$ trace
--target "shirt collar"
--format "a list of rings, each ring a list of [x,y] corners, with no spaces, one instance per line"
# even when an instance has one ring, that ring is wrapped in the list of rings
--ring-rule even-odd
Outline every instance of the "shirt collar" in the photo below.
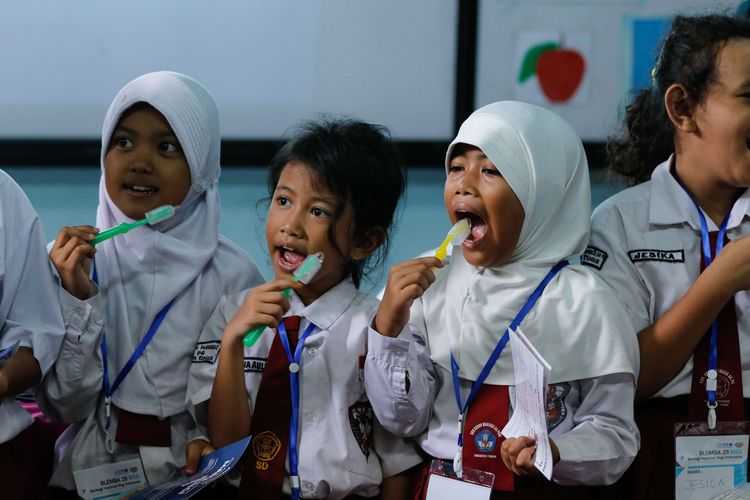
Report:
[[[353,282],[350,275],[310,304],[305,306],[295,293],[292,293],[290,304],[290,309],[287,315],[299,314],[322,330],[328,330],[339,317],[343,314],[358,295],[358,291]]]
[[[674,155],[671,155],[668,160],[656,167],[651,176],[650,190],[650,202],[649,223],[657,225],[672,225],[686,223],[695,230],[701,231],[701,224],[694,203],[689,195],[671,174],[670,169]],[[727,227],[730,229],[740,225],[750,210],[750,190],[745,190],[733,206]],[[710,218],[706,217],[709,231],[714,231],[718,229],[716,225]]]

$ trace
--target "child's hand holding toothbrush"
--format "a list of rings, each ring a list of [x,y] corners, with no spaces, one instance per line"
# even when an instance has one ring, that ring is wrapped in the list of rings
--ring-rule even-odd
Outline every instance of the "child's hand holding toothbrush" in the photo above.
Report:
[[[91,260],[96,252],[91,243],[100,230],[90,225],[81,225],[70,227],[63,227],[58,234],[49,253],[50,259],[60,276],[63,286],[67,292],[80,300],[85,300],[89,298],[91,291],[91,282],[89,278]]]

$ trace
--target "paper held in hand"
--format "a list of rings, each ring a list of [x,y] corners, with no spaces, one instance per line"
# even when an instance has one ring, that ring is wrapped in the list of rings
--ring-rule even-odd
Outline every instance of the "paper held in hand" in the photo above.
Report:
[[[552,475],[553,461],[551,449],[548,438],[545,399],[547,388],[547,382],[551,367],[537,351],[518,327],[516,331],[509,330],[510,344],[514,366],[515,382],[515,402],[512,415],[501,433],[507,438],[514,438],[525,436],[533,438],[536,443],[536,451],[534,457],[534,466],[549,480]]]

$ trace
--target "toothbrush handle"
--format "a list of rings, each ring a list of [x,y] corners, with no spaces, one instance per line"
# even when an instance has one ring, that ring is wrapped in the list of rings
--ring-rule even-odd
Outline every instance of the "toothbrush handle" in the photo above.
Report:
[[[265,328],[264,326],[257,326],[249,331],[245,336],[243,340],[244,346],[249,347],[253,346],[257,341]]]
[[[126,223],[122,223],[122,224],[98,233],[94,239],[91,244],[95,246],[95,245],[113,237],[124,233],[131,229],[130,224]]]
[[[264,326],[258,326],[248,331],[243,340],[243,345],[247,347],[253,346],[257,341],[265,328]],[[282,294],[289,300],[291,293],[291,289],[283,289]]]

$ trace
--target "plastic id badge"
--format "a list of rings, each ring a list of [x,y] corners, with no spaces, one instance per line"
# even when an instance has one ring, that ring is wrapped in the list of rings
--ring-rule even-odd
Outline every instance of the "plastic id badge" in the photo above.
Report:
[[[474,469],[463,467],[462,475],[460,479],[456,476],[451,462],[433,458],[430,468],[430,473],[426,496],[426,500],[455,500],[459,498],[463,500],[489,500],[495,478],[495,474]]]
[[[708,500],[744,487],[747,483],[748,449],[749,440],[748,427],[745,422],[718,422],[715,430],[709,430],[706,422],[675,423],[675,492],[676,500]]]
[[[121,498],[127,494],[141,489],[148,485],[140,458],[131,459],[103,465],[82,470],[74,471],[74,477],[77,489],[78,495],[85,500],[91,500]]]

